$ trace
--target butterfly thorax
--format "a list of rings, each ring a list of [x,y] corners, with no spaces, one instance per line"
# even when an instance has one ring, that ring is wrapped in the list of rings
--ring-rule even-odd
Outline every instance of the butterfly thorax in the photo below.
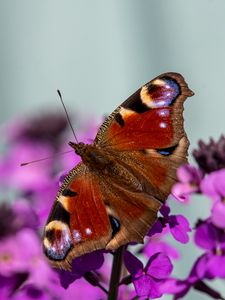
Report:
[[[69,145],[74,149],[76,154],[80,156],[84,164],[92,169],[98,170],[102,170],[107,168],[107,166],[111,165],[112,161],[105,155],[104,151],[92,145],[82,143],[82,142],[76,144],[72,142],[69,142]]]
[[[96,146],[82,143],[75,144],[71,142],[69,144],[75,151],[75,153],[81,156],[83,163],[91,170],[99,175],[106,176],[112,180],[116,180],[122,186],[126,186],[130,188],[128,189],[139,191],[143,189],[140,182],[136,176],[130,172],[111,155],[106,151]]]

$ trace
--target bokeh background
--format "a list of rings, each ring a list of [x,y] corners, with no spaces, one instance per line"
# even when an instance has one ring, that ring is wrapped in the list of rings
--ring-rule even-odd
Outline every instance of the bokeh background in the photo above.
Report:
[[[35,113],[41,113],[49,108],[62,110],[56,91],[58,88],[62,91],[68,110],[97,120],[111,111],[144,83],[163,72],[171,71],[180,72],[196,95],[185,102],[185,126],[191,143],[190,154],[200,137],[206,141],[212,136],[217,139],[225,129],[225,0],[191,0],[187,1],[175,0],[166,1],[162,0],[48,0],[43,1],[25,0],[16,1],[10,0],[0,0],[0,121],[1,125],[19,116],[24,118]],[[184,213],[194,223],[197,217],[207,217],[207,200],[194,199],[195,203],[189,206],[174,205],[174,211]],[[198,253],[190,245],[180,246],[184,257],[175,270],[175,273],[184,278]],[[208,299],[207,297],[192,291],[185,299]],[[225,293],[225,284],[219,281],[213,284]]]

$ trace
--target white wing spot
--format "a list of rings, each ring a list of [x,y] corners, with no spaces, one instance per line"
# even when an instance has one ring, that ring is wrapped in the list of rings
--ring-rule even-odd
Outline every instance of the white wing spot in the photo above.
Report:
[[[161,127],[159,128],[166,128],[167,126],[168,125],[164,122],[160,122],[159,126]]]
[[[86,228],[85,231],[87,235],[91,235],[92,234],[92,230],[90,228]]]
[[[76,242],[80,242],[81,240],[81,235],[79,231],[77,230],[73,230],[73,236]]]

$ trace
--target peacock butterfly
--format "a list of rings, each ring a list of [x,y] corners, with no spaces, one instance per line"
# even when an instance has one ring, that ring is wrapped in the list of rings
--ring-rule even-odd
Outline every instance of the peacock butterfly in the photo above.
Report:
[[[69,142],[75,153],[81,156],[82,162],[72,169],[64,181],[58,193],[45,227],[43,240],[44,252],[53,266],[65,269],[70,269],[72,259],[98,249],[114,250],[122,245],[132,242],[142,243],[144,236],[157,219],[157,213],[169,194],[171,187],[176,180],[176,169],[187,160],[187,153],[189,142],[183,127],[183,103],[187,97],[192,96],[193,92],[189,89],[184,79],[180,74],[171,72],[160,75],[146,84],[138,90],[117,108],[102,124],[92,145]]]

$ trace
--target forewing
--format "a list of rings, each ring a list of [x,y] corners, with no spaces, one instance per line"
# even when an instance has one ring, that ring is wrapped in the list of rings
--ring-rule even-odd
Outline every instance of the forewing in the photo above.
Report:
[[[145,192],[161,201],[165,201],[169,193],[172,186],[176,180],[176,171],[179,166],[187,161],[187,152],[189,144],[183,125],[183,104],[187,97],[192,96],[193,92],[189,89],[182,75],[175,73],[166,73],[157,77],[146,84],[131,96],[108,117],[101,127],[95,140],[95,144],[102,148],[115,158],[118,164],[122,165],[139,179]]]
[[[94,142],[101,147],[109,149],[127,150],[160,149],[168,148],[178,144],[180,140],[185,134],[183,126],[183,103],[188,96],[192,96],[193,92],[189,89],[183,77],[177,73],[166,73],[157,77],[145,85],[137,91],[115,110],[112,115],[108,117],[101,127]]]
[[[54,266],[65,269],[70,269],[72,259],[89,252],[104,248],[109,241],[112,235],[112,230],[103,200],[104,200],[104,196],[101,191],[100,187],[93,173],[89,172],[82,163],[72,170],[65,180],[63,185],[59,192],[45,227],[43,243],[45,252],[50,261]]]

